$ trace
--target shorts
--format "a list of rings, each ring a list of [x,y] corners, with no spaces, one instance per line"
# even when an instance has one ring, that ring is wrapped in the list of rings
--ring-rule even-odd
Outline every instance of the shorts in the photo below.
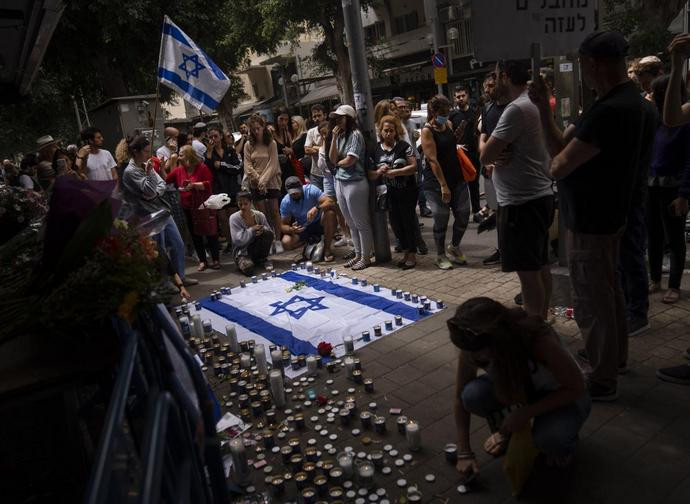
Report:
[[[267,189],[266,193],[262,193],[257,190],[253,189],[251,190],[252,200],[255,201],[261,201],[271,199],[281,200],[281,191],[277,189]]]
[[[553,194],[517,205],[499,206],[497,213],[498,240],[503,272],[526,271],[538,271],[548,264],[549,252],[549,231],[554,215],[554,199]]]
[[[323,191],[325,195],[336,200],[335,181],[334,176],[329,172],[325,172],[323,180]]]
[[[303,243],[308,242],[312,238],[320,238],[324,233],[324,231],[319,218],[314,221],[307,226],[303,232],[299,234],[299,240]]]

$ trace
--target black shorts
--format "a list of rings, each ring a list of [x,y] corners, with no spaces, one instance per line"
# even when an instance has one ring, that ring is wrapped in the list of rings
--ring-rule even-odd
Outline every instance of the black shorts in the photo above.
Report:
[[[299,234],[300,242],[306,243],[310,241],[312,238],[318,241],[324,233],[324,230],[320,222],[320,218],[319,218],[309,224],[302,233]]]
[[[261,201],[271,199],[281,200],[281,191],[277,189],[267,189],[265,193],[262,193],[257,190],[253,189],[251,191],[253,201]]]
[[[538,271],[548,263],[549,249],[549,231],[554,215],[554,197],[550,195],[518,205],[499,206],[497,219],[498,239],[503,272],[526,271]]]

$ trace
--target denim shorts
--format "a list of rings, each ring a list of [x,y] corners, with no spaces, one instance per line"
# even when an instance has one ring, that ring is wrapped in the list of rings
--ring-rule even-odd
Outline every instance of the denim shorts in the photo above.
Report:
[[[325,171],[323,179],[323,191],[325,195],[334,199],[336,198],[335,184],[335,180],[333,175],[329,172]]]

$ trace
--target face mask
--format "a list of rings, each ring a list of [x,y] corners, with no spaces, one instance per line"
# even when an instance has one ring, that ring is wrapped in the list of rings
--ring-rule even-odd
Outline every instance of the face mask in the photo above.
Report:
[[[447,122],[448,118],[445,116],[440,116],[440,115],[436,117],[436,120],[437,124],[442,125],[443,125]]]

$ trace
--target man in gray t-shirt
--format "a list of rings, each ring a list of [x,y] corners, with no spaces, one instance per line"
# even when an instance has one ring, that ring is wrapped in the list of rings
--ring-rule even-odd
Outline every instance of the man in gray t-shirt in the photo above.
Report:
[[[548,261],[549,240],[548,233],[553,217],[554,200],[551,180],[548,175],[549,157],[546,149],[539,111],[529,98],[527,92],[527,83],[529,79],[529,61],[508,61],[497,65],[496,71],[498,91],[510,100],[489,139],[481,150],[480,159],[483,165],[496,165],[491,174],[499,205],[497,223],[499,246],[503,272],[517,271],[520,280],[525,310],[529,313],[547,319],[551,288],[551,276]]]

